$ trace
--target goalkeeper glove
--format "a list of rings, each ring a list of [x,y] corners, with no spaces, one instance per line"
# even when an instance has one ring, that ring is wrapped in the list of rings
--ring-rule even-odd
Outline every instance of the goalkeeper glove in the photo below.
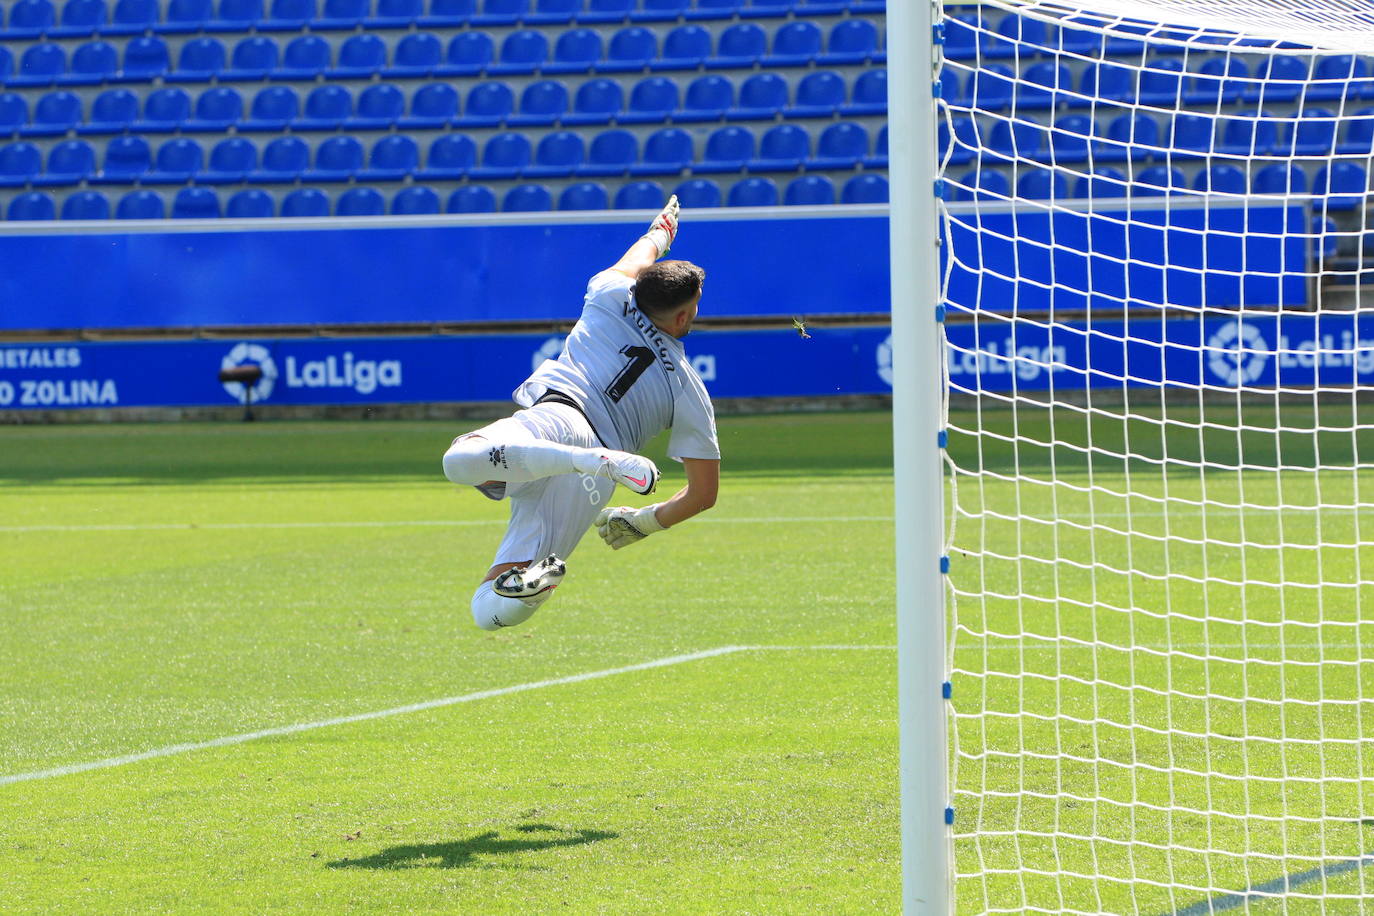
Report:
[[[677,231],[679,206],[677,197],[673,194],[663,209],[653,221],[648,231],[642,237],[651,240],[658,249],[658,257],[663,257],[669,250],[675,238]]]
[[[594,522],[599,534],[608,546],[616,550],[643,539],[652,533],[665,529],[655,516],[656,504],[637,509],[626,507],[608,507],[601,510]]]

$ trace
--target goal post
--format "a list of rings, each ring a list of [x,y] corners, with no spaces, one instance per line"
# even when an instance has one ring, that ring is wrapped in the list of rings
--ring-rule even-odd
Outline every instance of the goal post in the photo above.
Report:
[[[1374,222],[1366,214],[1374,168],[1374,0],[1010,0],[932,5],[923,1],[888,4],[895,501],[904,910],[908,913],[1126,913],[1195,916],[1217,912],[1356,913],[1374,903],[1374,673]]]

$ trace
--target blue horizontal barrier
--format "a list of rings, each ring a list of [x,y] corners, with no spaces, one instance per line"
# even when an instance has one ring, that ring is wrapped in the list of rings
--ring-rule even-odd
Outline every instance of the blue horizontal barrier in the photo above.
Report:
[[[504,401],[537,363],[560,352],[561,336],[515,334],[373,338],[79,343],[55,345],[0,345],[0,409],[58,409],[131,406],[227,406],[242,402],[243,386],[216,380],[220,369],[250,363],[262,366],[265,375],[252,392],[255,404],[309,405]],[[991,320],[947,327],[950,380],[955,391],[1069,390],[1153,386],[1293,388],[1374,383],[1374,315],[1331,313],[1129,321],[1063,322],[1050,326],[1028,321]],[[813,329],[808,340],[789,330],[700,331],[687,338],[687,350],[715,398],[800,397],[888,393],[891,389],[892,338],[887,327]]]

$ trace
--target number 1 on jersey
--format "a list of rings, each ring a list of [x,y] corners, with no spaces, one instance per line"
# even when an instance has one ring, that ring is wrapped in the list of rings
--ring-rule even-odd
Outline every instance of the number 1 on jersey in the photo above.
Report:
[[[628,363],[617,375],[604,391],[612,402],[618,403],[645,371],[654,361],[654,352],[645,346],[625,345],[619,352],[628,358]]]

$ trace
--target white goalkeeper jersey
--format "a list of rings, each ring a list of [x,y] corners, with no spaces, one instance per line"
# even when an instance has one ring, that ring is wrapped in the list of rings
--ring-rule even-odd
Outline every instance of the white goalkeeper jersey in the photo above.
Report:
[[[605,270],[590,278],[582,312],[557,360],[545,360],[514,393],[515,402],[527,408],[546,395],[560,394],[577,403],[606,447],[637,453],[651,438],[671,427],[668,455],[674,458],[718,459],[720,455],[712,405],[702,380],[690,364],[681,341],[662,332],[634,306],[633,280],[616,270]]]

